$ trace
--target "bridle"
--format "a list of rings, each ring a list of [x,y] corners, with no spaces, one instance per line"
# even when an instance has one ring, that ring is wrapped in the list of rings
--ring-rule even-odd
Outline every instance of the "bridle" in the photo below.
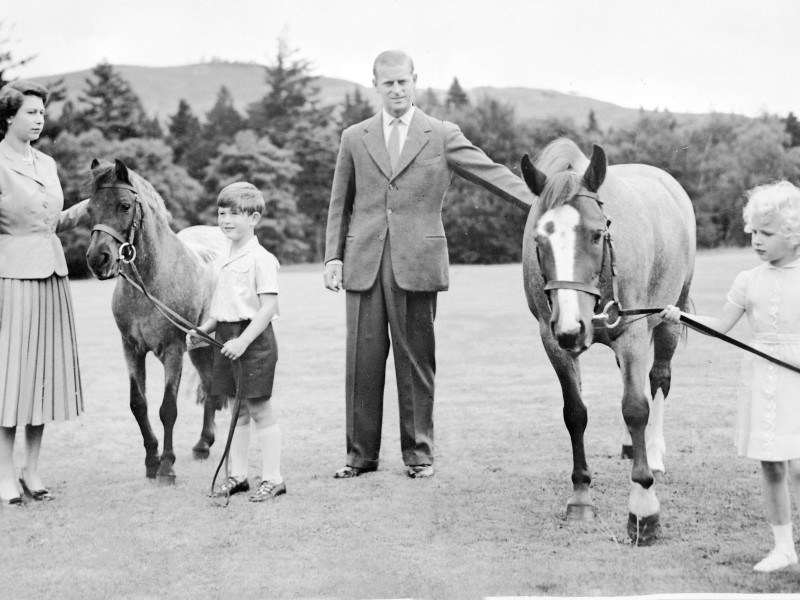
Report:
[[[610,273],[612,299],[606,303],[601,313],[594,314],[592,320],[605,321],[605,326],[609,329],[615,328],[620,322],[622,317],[625,313],[622,309],[619,299],[617,279],[617,269],[612,237],[609,228],[611,221],[606,216],[603,209],[603,203],[598,194],[587,190],[583,190],[574,195],[573,199],[582,197],[594,200],[599,207],[605,221],[605,229],[603,233],[603,254],[598,275],[601,279],[606,263],[607,255]],[[599,305],[603,295],[599,287],[590,282],[563,280],[546,280],[537,244],[536,251],[541,273],[545,282],[544,289],[545,293],[559,289],[569,289],[583,292],[595,296],[595,309]],[[609,322],[610,316],[608,312],[617,306],[617,317],[613,322]]]
[[[134,246],[137,230],[141,229],[144,213],[137,191],[132,185],[124,183],[109,185],[100,185],[96,189],[115,189],[126,190],[132,192],[134,196],[134,215],[126,236],[110,226],[100,223],[93,227],[92,232],[99,231],[106,233],[112,237],[120,243],[118,250],[118,259],[125,264],[132,264],[136,257],[136,247]]]

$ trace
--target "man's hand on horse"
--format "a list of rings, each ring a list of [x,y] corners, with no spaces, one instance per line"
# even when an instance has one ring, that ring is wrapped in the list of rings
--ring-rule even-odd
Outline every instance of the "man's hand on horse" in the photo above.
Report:
[[[329,262],[325,265],[324,278],[324,283],[326,288],[332,291],[338,292],[341,288],[342,276],[342,264]]]
[[[238,359],[245,351],[250,344],[240,337],[237,337],[226,342],[220,352],[224,356],[232,360]]]

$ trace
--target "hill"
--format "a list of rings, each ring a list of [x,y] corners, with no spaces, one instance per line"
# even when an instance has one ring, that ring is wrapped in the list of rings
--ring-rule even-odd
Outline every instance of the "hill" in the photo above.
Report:
[[[202,119],[213,106],[221,86],[227,87],[233,97],[236,108],[243,113],[248,105],[262,97],[266,89],[263,66],[251,63],[209,62],[200,64],[172,67],[148,67],[115,65],[115,69],[128,81],[139,96],[148,115],[157,117],[165,124],[169,116],[175,113],[180,99],[185,99],[196,115]],[[485,96],[513,106],[519,120],[556,118],[571,119],[578,125],[586,124],[590,110],[594,112],[598,123],[602,129],[628,127],[634,124],[640,113],[640,109],[628,108],[582,96],[554,91],[518,87],[507,88],[479,87],[466,91],[473,102]],[[317,81],[320,103],[324,105],[337,105],[343,103],[346,93],[352,93],[357,89],[378,108],[378,101],[373,90],[352,82],[336,78],[320,77]],[[76,102],[86,87],[86,79],[91,77],[90,69],[74,72],[35,78],[39,82],[45,83],[63,78],[68,98]],[[676,115],[677,118],[695,119],[698,115]],[[447,93],[442,90],[434,90],[441,99]],[[57,115],[60,109],[56,104],[51,110]]]

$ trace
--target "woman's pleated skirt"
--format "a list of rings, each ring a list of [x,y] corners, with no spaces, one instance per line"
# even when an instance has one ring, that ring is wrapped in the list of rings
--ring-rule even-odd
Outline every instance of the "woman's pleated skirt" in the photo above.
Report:
[[[35,425],[77,418],[84,411],[72,303],[68,279],[54,274],[47,279],[20,279],[0,278],[0,426]]]

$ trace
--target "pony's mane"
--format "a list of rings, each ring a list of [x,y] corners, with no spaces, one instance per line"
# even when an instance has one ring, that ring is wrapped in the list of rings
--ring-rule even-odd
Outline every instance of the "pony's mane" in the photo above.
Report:
[[[139,194],[140,197],[155,214],[161,215],[170,223],[172,219],[171,214],[168,210],[163,199],[150,182],[129,168],[128,173],[132,184]],[[113,185],[116,181],[114,164],[103,162],[97,168],[92,171],[92,175],[90,183],[90,195],[94,195],[101,185]]]
[[[543,205],[548,209],[561,205],[573,197],[579,190],[582,184],[582,176],[589,164],[589,160],[572,140],[565,138],[559,138],[550,143],[543,149],[536,162],[536,167],[547,176],[547,182],[540,198]]]

